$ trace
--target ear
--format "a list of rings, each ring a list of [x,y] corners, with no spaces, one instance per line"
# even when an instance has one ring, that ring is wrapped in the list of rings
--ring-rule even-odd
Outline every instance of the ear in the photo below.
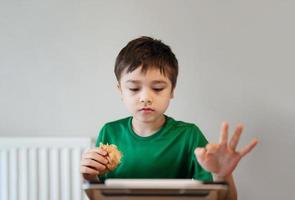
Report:
[[[174,97],[174,91],[176,90],[172,89],[170,96],[170,99],[173,99]]]
[[[120,94],[122,92],[121,87],[119,83],[118,82],[116,88],[117,86],[117,90]]]
[[[117,91],[121,98],[122,100],[122,91],[120,83],[118,81],[117,86]]]

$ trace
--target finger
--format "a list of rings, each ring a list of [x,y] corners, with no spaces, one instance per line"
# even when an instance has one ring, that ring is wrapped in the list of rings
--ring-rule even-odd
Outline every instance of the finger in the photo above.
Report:
[[[220,144],[225,145],[227,144],[228,136],[228,128],[229,126],[227,122],[223,122],[221,127],[220,138]]]
[[[80,168],[80,173],[84,174],[97,175],[99,174],[99,171],[90,167],[82,166]]]
[[[240,152],[241,157],[245,156],[247,154],[257,145],[258,141],[257,139],[253,139],[252,142],[242,149]]]
[[[82,158],[86,158],[85,157],[89,158],[89,156],[92,156],[94,158],[98,156],[106,156],[107,154],[107,152],[99,148],[91,148],[93,149],[89,149],[85,151],[82,155]]]
[[[99,154],[98,154],[95,152],[91,152],[86,154],[83,156],[83,159],[91,159],[103,164],[107,164],[108,162],[108,160],[104,157]]]
[[[209,154],[215,154],[218,150],[219,145],[217,144],[207,144],[206,147],[206,152]]]
[[[86,150],[84,154],[91,153],[95,153],[99,154],[103,156],[106,156],[107,155],[107,151],[106,151],[101,148],[94,148]]]
[[[97,170],[98,171],[102,171],[106,169],[106,166],[100,163],[90,159],[85,159],[81,161],[81,166],[89,167]]]
[[[205,148],[196,148],[194,152],[196,157],[199,163],[200,162],[201,163],[205,161],[205,156],[206,152]]]
[[[239,124],[236,129],[235,132],[230,141],[230,144],[229,144],[232,149],[235,150],[238,144],[240,137],[240,136],[242,133],[243,129],[243,125],[241,124]]]

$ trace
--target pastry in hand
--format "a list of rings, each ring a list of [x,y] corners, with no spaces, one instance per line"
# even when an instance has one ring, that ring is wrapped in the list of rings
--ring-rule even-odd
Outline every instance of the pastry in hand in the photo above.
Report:
[[[108,164],[106,164],[107,167],[109,171],[111,171],[115,169],[121,161],[122,155],[122,154],[118,149],[116,145],[112,144],[104,144],[100,143],[99,148],[107,152],[106,159],[108,160]]]

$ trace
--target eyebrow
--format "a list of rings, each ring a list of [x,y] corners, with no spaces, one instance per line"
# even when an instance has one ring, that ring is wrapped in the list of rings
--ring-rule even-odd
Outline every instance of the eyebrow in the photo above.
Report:
[[[126,83],[140,83],[140,81],[134,80],[127,80]]]
[[[165,84],[166,86],[167,82],[166,81],[160,80],[156,80],[152,81],[152,84]],[[137,80],[127,80],[126,83],[131,83],[138,84],[142,82],[138,80]]]

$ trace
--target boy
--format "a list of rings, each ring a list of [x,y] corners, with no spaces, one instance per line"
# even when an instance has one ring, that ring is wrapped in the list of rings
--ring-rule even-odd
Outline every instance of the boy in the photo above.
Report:
[[[122,100],[130,112],[132,116],[112,122],[106,124],[101,130],[98,137],[96,147],[101,143],[106,144],[115,144],[123,154],[121,162],[115,170],[111,171],[106,167],[109,161],[106,158],[107,152],[100,148],[91,149],[85,152],[82,157],[80,171],[84,179],[89,180],[98,177],[103,179],[106,178],[192,178],[203,181],[227,181],[230,189],[230,199],[237,199],[236,188],[232,177],[232,173],[241,158],[253,149],[258,141],[254,140],[239,152],[235,150],[243,129],[242,125],[238,125],[232,138],[229,143],[227,142],[228,132],[228,124],[224,122],[221,128],[220,140],[220,144],[209,144],[197,126],[193,124],[175,120],[169,117],[164,114],[174,94],[178,72],[178,62],[170,47],[158,40],[148,37],[141,37],[131,41],[122,49],[117,57],[115,65],[115,74],[118,81],[118,87]]]

